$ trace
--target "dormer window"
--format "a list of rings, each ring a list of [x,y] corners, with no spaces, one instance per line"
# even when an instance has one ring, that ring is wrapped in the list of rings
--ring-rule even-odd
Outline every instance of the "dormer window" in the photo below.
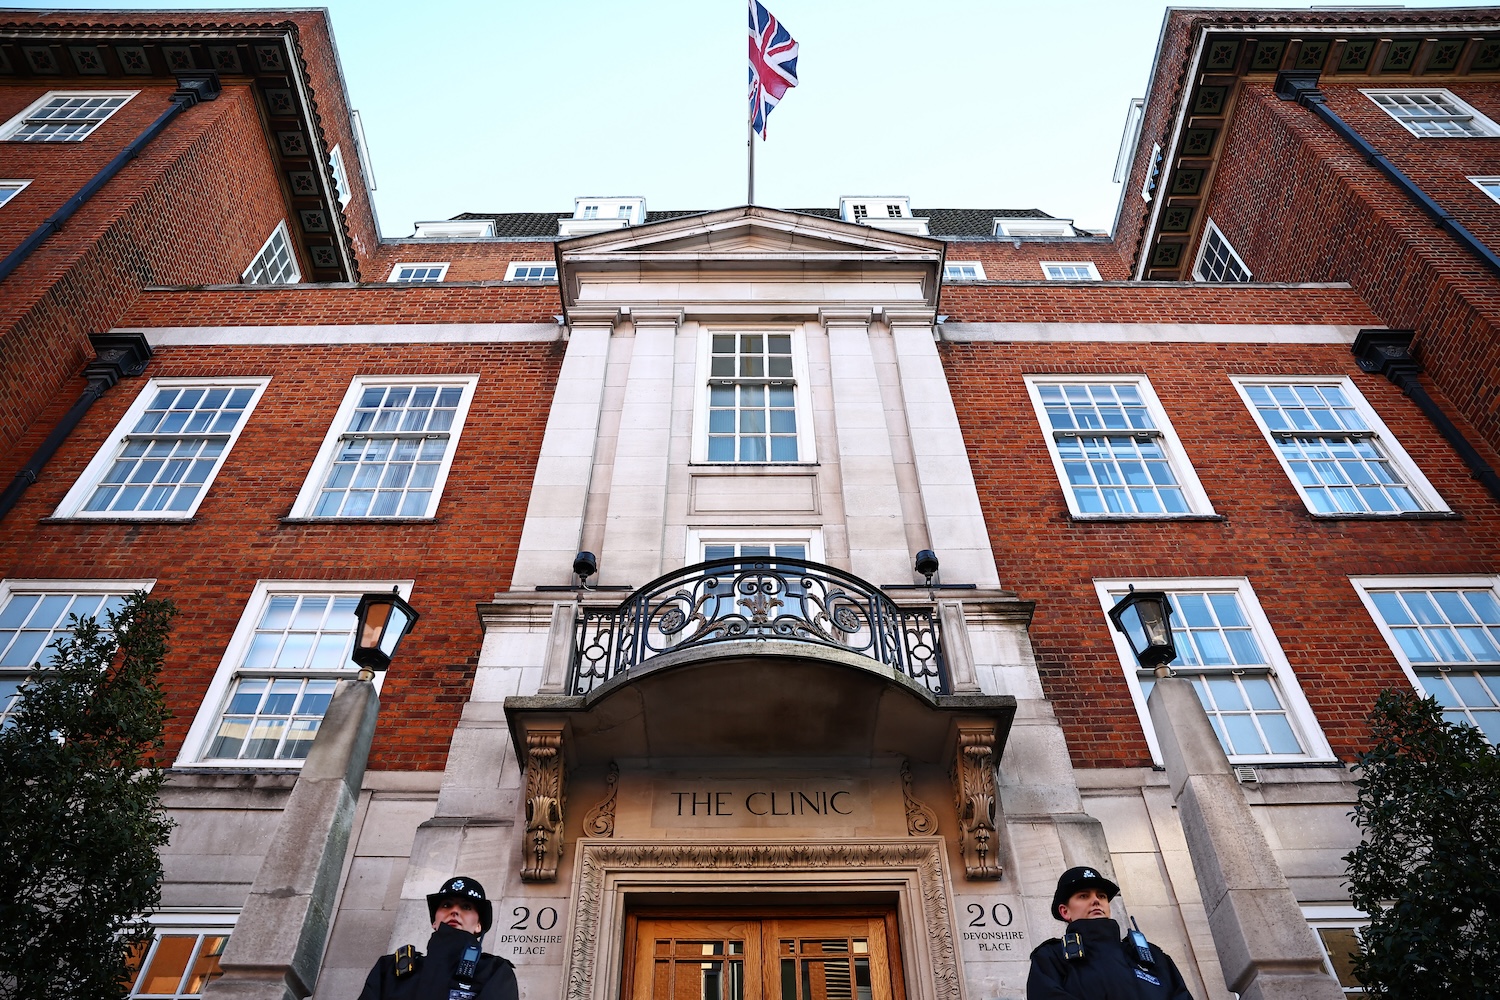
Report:
[[[901,218],[904,216],[902,205],[898,203],[888,203],[886,206],[887,218]]]
[[[629,206],[619,206],[616,217],[629,221],[632,219],[632,208]]]
[[[597,204],[587,204],[582,207],[580,218],[587,220],[598,219],[599,207]]]
[[[647,216],[645,198],[640,196],[581,196],[574,199],[574,210],[571,216],[558,219],[558,235],[565,238],[587,235],[625,228],[644,222]]]
[[[896,232],[920,236],[929,236],[928,218],[914,218],[906,196],[885,196],[879,197],[857,196],[840,197],[840,219],[845,222]]]
[[[852,205],[853,222],[860,223],[866,221],[869,215],[869,205],[861,203]]]
[[[1070,219],[1032,218],[1022,219],[995,219],[994,235],[1004,237],[1072,237],[1077,234]]]

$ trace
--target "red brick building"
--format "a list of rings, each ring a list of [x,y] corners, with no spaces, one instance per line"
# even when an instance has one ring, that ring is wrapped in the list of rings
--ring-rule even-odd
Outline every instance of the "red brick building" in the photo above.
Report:
[[[904,196],[842,198],[837,208],[650,211],[641,197],[579,197],[570,213],[469,213],[382,241],[373,222],[364,149],[322,12],[0,16],[0,404],[0,711],[13,712],[19,687],[69,613],[93,613],[137,587],[174,601],[166,803],[175,820],[158,936],[135,994],[196,997],[222,954],[225,980],[329,998],[354,994],[375,957],[425,936],[424,894],[455,871],[483,881],[497,909],[486,947],[517,962],[524,997],[654,996],[650,983],[734,982],[750,997],[783,959],[829,986],[843,975],[875,997],[1020,997],[1029,950],[1054,934],[1048,906],[1057,872],[1076,863],[1112,870],[1129,913],[1179,962],[1196,996],[1271,995],[1270,965],[1340,974],[1358,915],[1342,883],[1353,761],[1379,690],[1417,687],[1500,739],[1500,514],[1495,317],[1500,301],[1500,9],[1169,13],[1142,109],[1125,138],[1129,169],[1112,238],[1033,209],[914,209]],[[1223,918],[1205,866],[1221,847],[1180,822],[1175,743],[1151,722],[1152,685],[1105,612],[1132,587],[1172,595],[1179,659],[1227,756],[1236,808],[1252,810],[1291,913],[1270,945]],[[378,722],[322,726],[331,698],[361,689],[348,655],[359,594],[397,588],[422,616],[379,685]],[[347,808],[309,820],[313,738],[346,729]],[[836,938],[848,957],[814,956],[812,943]],[[334,878],[276,881],[296,866]]]

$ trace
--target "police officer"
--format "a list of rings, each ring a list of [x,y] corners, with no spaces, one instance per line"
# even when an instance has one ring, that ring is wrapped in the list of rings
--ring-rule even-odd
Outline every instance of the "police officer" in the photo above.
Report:
[[[393,955],[382,956],[371,970],[359,1000],[520,1000],[513,966],[508,960],[482,952],[479,943],[492,924],[494,910],[481,885],[472,878],[460,876],[449,879],[438,891],[426,897],[433,930],[425,955],[406,944]]]
[[[1173,960],[1135,929],[1120,940],[1120,927],[1110,916],[1110,901],[1120,892],[1118,886],[1091,867],[1072,867],[1061,875],[1052,902],[1053,917],[1068,923],[1064,937],[1049,939],[1032,952],[1026,1000],[1193,1000]]]

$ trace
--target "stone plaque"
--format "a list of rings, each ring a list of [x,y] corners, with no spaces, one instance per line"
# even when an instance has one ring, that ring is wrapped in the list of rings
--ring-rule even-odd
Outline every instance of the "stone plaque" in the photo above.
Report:
[[[565,946],[566,920],[568,904],[567,897],[532,897],[528,896],[495,901],[494,923],[484,950],[508,959],[518,966],[533,965],[562,965]]]
[[[954,900],[954,918],[957,926],[963,957],[966,962],[1026,961],[1034,944],[1029,941],[1020,898],[995,895],[955,895]]]
[[[755,779],[659,779],[652,784],[652,825],[661,828],[713,829],[790,827],[843,829],[869,826],[872,822],[869,781],[862,779],[806,777]]]

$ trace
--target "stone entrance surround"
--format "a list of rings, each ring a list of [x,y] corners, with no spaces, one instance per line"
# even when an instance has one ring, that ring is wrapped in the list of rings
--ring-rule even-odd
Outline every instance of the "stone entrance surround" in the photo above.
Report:
[[[873,895],[894,896],[909,1000],[962,1000],[964,995],[958,970],[951,907],[952,890],[942,859],[945,844],[941,838],[903,838],[826,842],[758,842],[674,843],[614,841],[578,842],[572,898],[575,902],[571,937],[565,959],[565,1000],[612,1000],[622,995],[621,972],[626,912],[634,897],[660,893],[691,894],[695,904],[709,906],[717,896],[729,905],[750,892],[762,897],[785,895],[787,903],[839,903]]]

